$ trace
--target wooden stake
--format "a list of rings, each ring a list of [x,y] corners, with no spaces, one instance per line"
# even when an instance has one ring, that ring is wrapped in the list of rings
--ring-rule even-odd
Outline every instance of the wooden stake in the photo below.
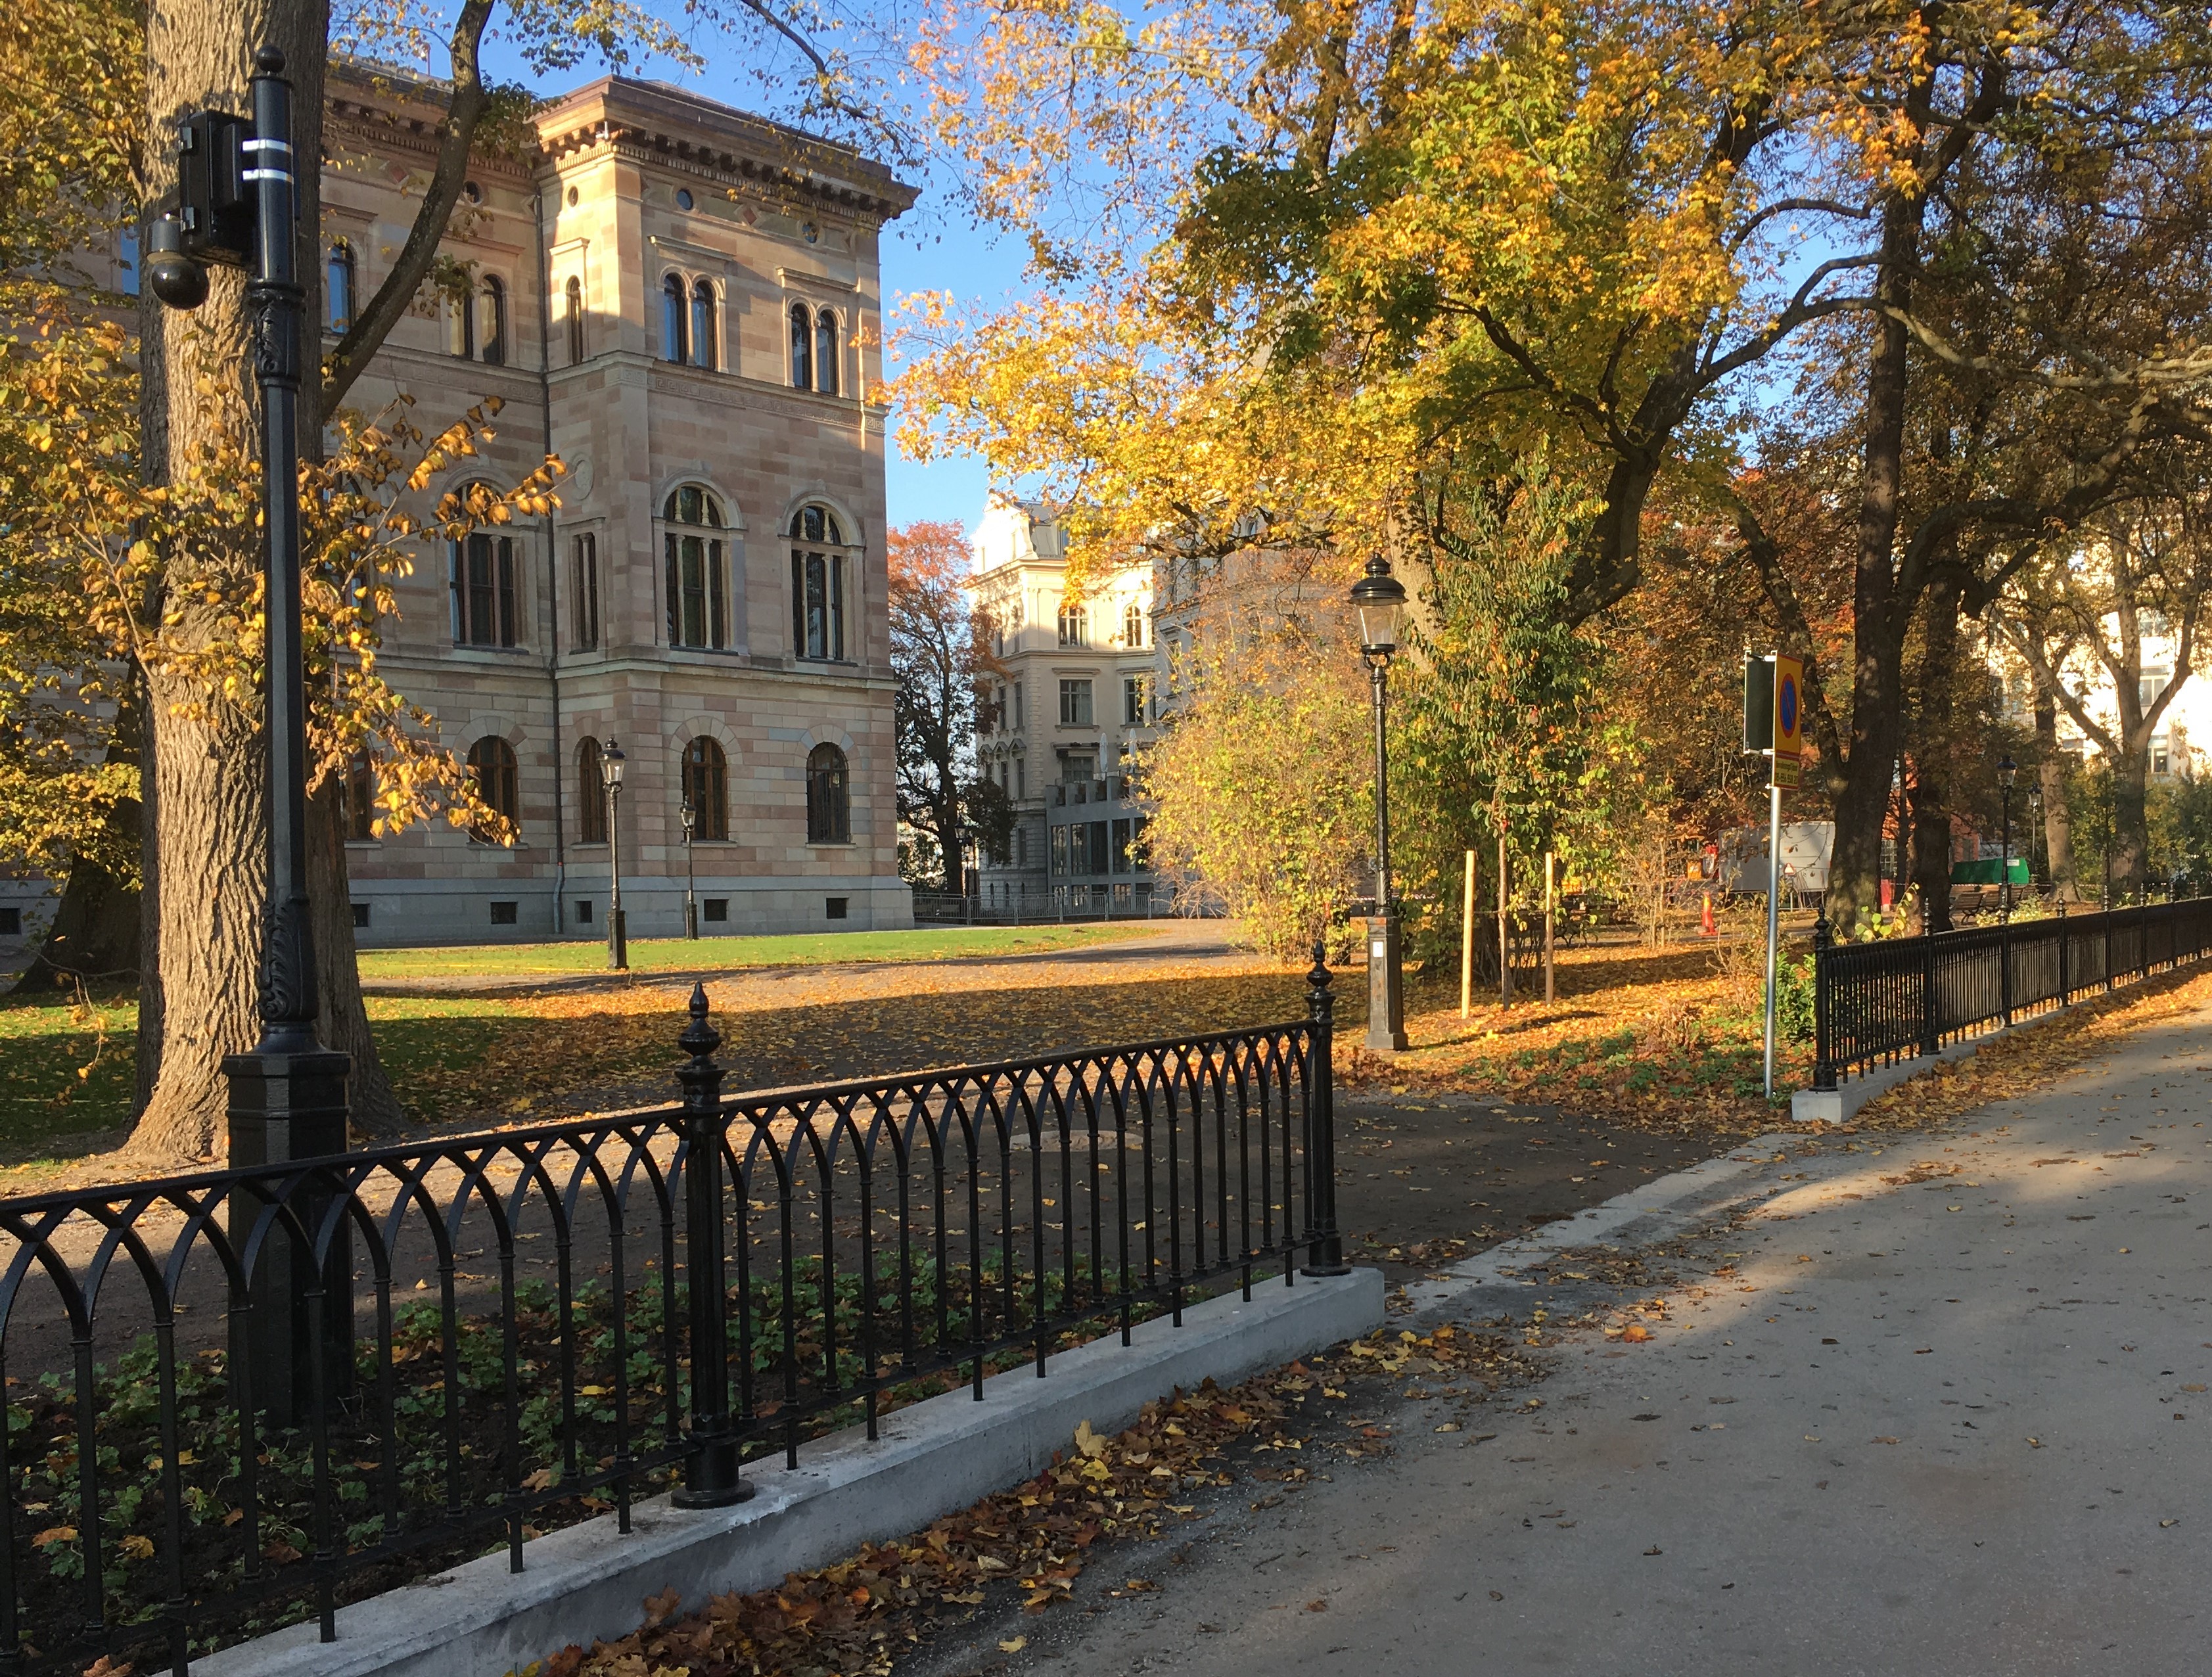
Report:
[[[1513,981],[1510,965],[1509,884],[1505,835],[1501,825],[1498,840],[1498,917],[1501,971],[1501,1006],[1510,1006],[1513,997]]]
[[[1460,1012],[1463,1021],[1471,1016],[1472,972],[1476,898],[1476,852],[1470,848],[1465,854],[1465,868],[1461,1001]]]
[[[1544,938],[1545,1000],[1548,1005],[1555,1000],[1554,967],[1554,882],[1555,854],[1548,850],[1545,855],[1545,923]]]

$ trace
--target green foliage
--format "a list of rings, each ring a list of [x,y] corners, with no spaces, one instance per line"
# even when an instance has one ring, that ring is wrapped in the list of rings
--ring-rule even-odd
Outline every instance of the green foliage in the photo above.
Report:
[[[1193,647],[1175,677],[1186,692],[1139,764],[1143,786],[1156,805],[1150,834],[1155,867],[1168,877],[1184,876],[1186,893],[1215,893],[1258,947],[1285,963],[1305,959],[1317,939],[1345,942],[1340,919],[1347,904],[1373,890],[1369,877],[1373,772],[1367,694],[1352,657],[1294,626],[1232,647],[1226,637]]]
[[[1816,1030],[1814,958],[1808,954],[1798,957],[1779,957],[1776,970],[1776,1027],[1778,1040],[1802,1042],[1812,1041]]]
[[[1413,634],[1416,658],[1404,662],[1395,743],[1394,834],[1405,896],[1430,902],[1408,926],[1417,948],[1429,953],[1457,945],[1464,850],[1478,852],[1479,903],[1495,909],[1498,836],[1503,825],[1516,905],[1540,903],[1545,852],[1559,855],[1561,872],[1595,884],[1608,874],[1640,799],[1631,767],[1638,744],[1632,727],[1608,714],[1605,693],[1607,655],[1596,638],[1567,622],[1566,606],[1571,561],[1600,504],[1586,488],[1537,453],[1510,463],[1465,496],[1470,509],[1455,532],[1441,532],[1425,601],[1430,619]]]
[[[2177,872],[2185,874],[2201,890],[2212,888],[2212,778],[2189,777],[2154,783],[2147,798],[2153,878],[2169,878]]]

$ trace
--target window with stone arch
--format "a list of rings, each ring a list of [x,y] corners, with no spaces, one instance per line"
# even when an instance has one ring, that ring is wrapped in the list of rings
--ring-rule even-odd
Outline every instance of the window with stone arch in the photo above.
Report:
[[[683,795],[694,811],[694,837],[700,842],[726,842],[729,835],[726,756],[720,744],[711,737],[698,736],[686,745],[683,760]]]
[[[581,844],[600,844],[607,842],[608,812],[602,748],[597,738],[587,736],[579,742],[576,752],[576,779],[579,809],[578,842]]]
[[[722,650],[730,645],[726,519],[717,496],[698,485],[683,485],[669,494],[663,509],[667,642],[671,647]]]
[[[720,367],[717,296],[713,283],[702,277],[694,282],[691,291],[690,346],[691,364],[710,370]]]
[[[661,359],[678,365],[687,361],[687,305],[685,283],[681,275],[672,272],[665,276],[662,283],[661,322]]]
[[[1089,628],[1087,607],[1079,602],[1063,602],[1058,617],[1058,644],[1063,647],[1080,647],[1088,646]]]
[[[351,327],[355,313],[357,272],[354,252],[349,241],[342,238],[331,241],[326,258],[325,293],[327,326],[330,331],[342,334]]]
[[[473,532],[461,539],[447,541],[451,634],[455,646],[511,648],[519,645],[517,555],[515,538],[497,528]],[[497,501],[497,491],[486,483],[471,483],[456,492],[464,504],[480,493],[490,501]]]
[[[1146,618],[1142,605],[1133,601],[1125,607],[1123,621],[1123,644],[1130,649],[1142,648],[1146,642]]]
[[[815,503],[801,508],[791,522],[793,645],[798,659],[836,662],[846,661],[847,586],[850,567],[844,532],[835,512]]]
[[[471,748],[467,757],[475,798],[489,811],[505,818],[513,829],[520,828],[519,774],[515,753],[507,740],[494,734],[480,738]],[[487,823],[471,829],[471,838],[481,843],[501,843],[500,834]]]
[[[845,753],[831,744],[816,745],[808,756],[806,766],[808,842],[811,843],[843,844],[850,842],[848,767]]]
[[[814,384],[811,313],[804,303],[794,302],[789,307],[790,376],[792,387],[800,390],[811,390]]]
[[[573,365],[580,364],[586,358],[586,342],[583,291],[580,278],[573,275],[567,280],[564,290],[567,337],[569,363]]]
[[[815,360],[816,387],[821,392],[834,395],[839,393],[842,351],[838,317],[833,310],[823,307],[816,316]]]
[[[495,276],[486,275],[477,295],[480,319],[479,339],[482,360],[487,364],[503,365],[508,357],[508,313],[507,292],[503,282]]]

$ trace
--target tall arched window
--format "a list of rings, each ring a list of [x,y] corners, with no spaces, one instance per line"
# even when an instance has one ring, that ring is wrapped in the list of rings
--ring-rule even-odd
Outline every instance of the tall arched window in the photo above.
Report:
[[[369,754],[364,750],[355,753],[349,760],[345,775],[338,782],[343,832],[348,842],[370,842],[375,837],[376,790],[374,763]]]
[[[508,330],[507,295],[503,283],[497,276],[486,275],[479,295],[480,324],[479,338],[482,347],[482,360],[488,364],[504,364],[507,357]]]
[[[817,386],[823,393],[838,394],[840,367],[842,359],[837,315],[825,307],[817,316],[815,352]]]
[[[695,366],[712,369],[719,365],[719,341],[715,292],[711,282],[702,278],[693,283],[690,313],[690,359]]]
[[[1087,607],[1080,603],[1064,602],[1060,610],[1058,620],[1058,644],[1064,647],[1083,647],[1088,645],[1088,623]]]
[[[811,389],[813,386],[811,322],[808,310],[803,303],[793,303],[789,309],[790,354],[790,374],[793,387],[802,390]]]
[[[722,649],[729,644],[726,542],[720,533],[726,527],[723,512],[714,495],[696,486],[686,485],[672,493],[664,505],[663,520],[670,527],[665,533],[665,580],[668,644],[676,647]]]
[[[354,255],[349,242],[342,239],[332,241],[326,258],[325,295],[327,325],[331,331],[344,333],[353,322],[356,273]]]
[[[518,828],[520,817],[517,759],[510,744],[499,736],[484,736],[471,746],[467,757],[475,795],[480,803]],[[471,833],[478,842],[500,842],[499,836],[488,826]]]
[[[476,346],[476,305],[472,289],[467,293],[447,293],[445,303],[448,354],[457,358],[473,358]]]
[[[681,364],[686,358],[685,329],[686,325],[686,301],[684,283],[679,275],[671,273],[665,276],[662,288],[661,349],[663,360]]]
[[[1132,649],[1140,648],[1145,645],[1146,619],[1142,606],[1133,601],[1125,607],[1122,639],[1124,646]]]
[[[848,763],[844,754],[834,745],[825,744],[816,746],[806,759],[808,842],[843,844],[850,842],[849,799]]]
[[[793,642],[797,658],[841,662],[846,658],[844,629],[847,556],[833,550],[844,547],[844,536],[835,513],[816,504],[802,508],[793,521],[790,532],[794,543],[792,556]]]
[[[585,844],[605,843],[607,837],[607,801],[603,774],[601,745],[595,738],[586,737],[579,742],[576,753],[576,778],[579,812],[578,842]]]
[[[566,326],[569,362],[571,365],[580,364],[586,357],[586,345],[582,289],[580,277],[570,276],[566,283],[565,290]]]
[[[695,812],[694,837],[702,842],[726,842],[729,833],[726,755],[717,741],[704,736],[694,738],[685,748],[683,761],[683,794]]]
[[[454,644],[460,646],[513,647],[518,644],[517,565],[514,538],[501,530],[476,530],[462,538],[447,542],[452,635]],[[469,485],[457,493],[465,500],[483,485]]]

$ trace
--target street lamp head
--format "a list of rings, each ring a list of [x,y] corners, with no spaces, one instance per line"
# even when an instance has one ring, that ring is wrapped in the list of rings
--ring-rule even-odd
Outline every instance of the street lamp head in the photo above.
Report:
[[[697,811],[687,794],[680,805],[679,817],[686,843],[691,842],[695,829]]]
[[[2008,792],[2013,788],[2019,767],[2008,754],[2000,759],[1996,767],[2001,787]]]
[[[1407,590],[1393,575],[1389,564],[1379,554],[1368,561],[1364,575],[1352,587],[1350,593],[1358,617],[1362,651],[1373,661],[1386,662],[1397,647]]]
[[[602,753],[602,773],[606,784],[611,787],[618,789],[623,782],[627,756],[614,740],[610,739]]]

